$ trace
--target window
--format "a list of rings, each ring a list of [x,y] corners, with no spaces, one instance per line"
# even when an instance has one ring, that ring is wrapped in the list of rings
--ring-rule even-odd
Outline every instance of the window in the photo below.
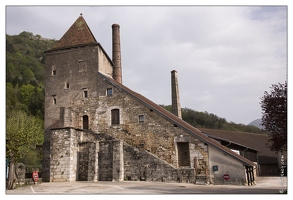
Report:
[[[56,70],[54,70],[56,69],[52,70],[52,75],[55,76],[56,76]]]
[[[85,115],[83,117],[83,129],[88,129],[89,128],[89,124],[88,117],[89,116]]]
[[[69,82],[65,83],[65,89],[69,89],[69,83],[67,83]]]
[[[108,88],[107,91],[107,96],[111,96],[113,91],[112,92],[112,88]]]
[[[115,109],[111,110],[111,123],[112,125],[116,125],[120,124],[119,111],[119,109]]]
[[[88,91],[86,90],[84,90],[84,98],[88,98]]]
[[[144,116],[145,115],[139,115],[139,123],[143,123],[145,119]]]
[[[56,104],[56,95],[52,95],[53,103],[54,104]]]

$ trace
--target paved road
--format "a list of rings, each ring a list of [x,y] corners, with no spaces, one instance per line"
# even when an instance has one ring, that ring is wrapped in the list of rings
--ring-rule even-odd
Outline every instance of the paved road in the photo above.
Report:
[[[6,190],[6,195],[31,194],[29,195],[36,194],[38,195],[43,194],[81,194],[85,195],[90,194],[124,194],[128,195],[137,194],[279,194],[282,190],[287,190],[287,178],[282,179],[279,177],[258,177],[256,185],[250,186],[214,185],[197,185],[185,183],[173,183],[151,182],[136,181],[114,182],[106,182],[102,181],[96,182],[64,182],[42,183],[38,185],[25,186],[12,190]]]

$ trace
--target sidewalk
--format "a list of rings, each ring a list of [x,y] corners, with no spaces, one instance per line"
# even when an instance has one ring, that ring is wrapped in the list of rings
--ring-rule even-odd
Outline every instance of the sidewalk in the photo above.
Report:
[[[277,176],[275,177],[256,177],[256,183],[255,187],[282,187],[287,188],[288,183],[287,179],[288,181],[287,177],[280,177],[282,176],[278,177]]]
[[[106,181],[90,182],[86,181],[74,182],[45,182],[38,185],[25,186],[12,190],[6,190],[6,195],[25,194],[71,194],[278,194],[283,193],[287,194],[287,177],[282,178],[280,177],[257,177],[256,181],[256,185],[249,186],[227,185],[197,185],[190,183],[177,183],[157,182],[135,181],[128,181],[118,182]]]

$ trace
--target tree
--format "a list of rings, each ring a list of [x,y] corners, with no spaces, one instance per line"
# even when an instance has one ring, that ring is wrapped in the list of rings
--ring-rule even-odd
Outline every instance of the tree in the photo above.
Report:
[[[28,106],[30,101],[33,97],[34,95],[34,91],[35,87],[30,84],[26,84],[28,85],[22,85],[19,90],[20,98],[20,102],[24,104],[27,109],[25,110],[28,110]]]
[[[12,111],[7,114],[6,127],[6,157],[9,161],[9,167],[8,180],[7,189],[15,189],[15,168],[16,164],[22,156],[25,151],[30,149],[35,150],[37,144],[42,144],[43,140],[43,121],[33,116],[28,116],[25,112],[21,111]]]
[[[283,84],[279,83],[277,84],[273,84],[270,88],[272,89],[270,94],[266,90],[263,97],[262,97],[260,102],[262,110],[262,124],[269,133],[269,138],[270,146],[271,150],[276,151],[287,151],[287,81]]]

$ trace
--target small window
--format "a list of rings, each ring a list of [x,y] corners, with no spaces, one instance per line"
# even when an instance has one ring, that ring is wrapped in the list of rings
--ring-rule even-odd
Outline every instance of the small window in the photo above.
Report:
[[[114,109],[112,110],[111,111],[111,123],[112,125],[116,125],[120,124],[119,109]]]
[[[56,69],[52,70],[52,75],[55,76],[56,76],[56,70],[54,70]]]
[[[107,96],[111,96],[113,91],[112,92],[112,88],[108,88],[107,91]]]
[[[139,123],[143,123],[145,119],[144,116],[145,115],[139,115]]]
[[[69,84],[68,81],[65,85],[65,89],[69,89]]]
[[[88,98],[88,91],[86,90],[84,90],[84,98]]]
[[[53,103],[54,104],[56,104],[56,95],[52,95]]]

